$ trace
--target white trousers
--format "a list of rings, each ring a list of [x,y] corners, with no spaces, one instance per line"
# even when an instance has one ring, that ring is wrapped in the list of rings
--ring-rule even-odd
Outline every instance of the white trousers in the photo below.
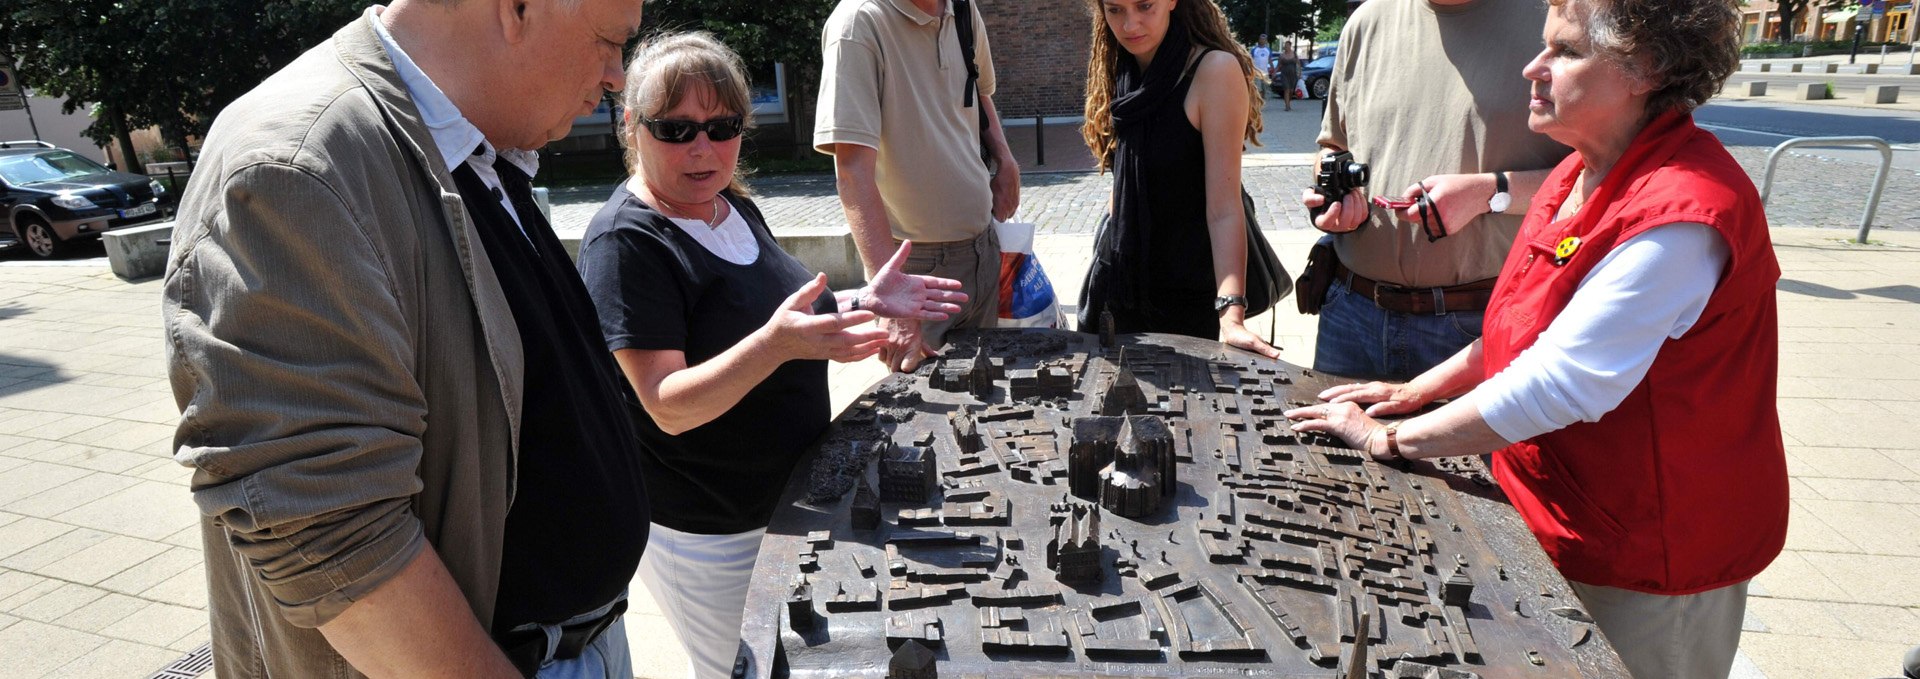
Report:
[[[1725,679],[1729,674],[1738,648],[1749,582],[1743,582],[1695,594],[1675,596],[1645,593],[1568,581],[1635,679]]]
[[[764,529],[725,535],[706,535],[683,532],[651,523],[649,538],[638,573],[682,643],[690,659],[689,676],[697,679],[730,678],[738,650],[745,599]]]

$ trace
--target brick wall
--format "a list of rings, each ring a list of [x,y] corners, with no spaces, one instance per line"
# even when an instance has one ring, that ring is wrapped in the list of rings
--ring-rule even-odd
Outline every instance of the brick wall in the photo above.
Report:
[[[1004,119],[1036,116],[1079,116],[1083,109],[1090,17],[1084,0],[978,0],[980,11],[989,31],[998,81],[994,102]]]

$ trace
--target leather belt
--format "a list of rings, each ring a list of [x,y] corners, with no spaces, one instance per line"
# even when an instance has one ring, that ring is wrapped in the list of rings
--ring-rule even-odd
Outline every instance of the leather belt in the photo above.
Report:
[[[1443,315],[1448,313],[1484,311],[1491,299],[1496,279],[1492,278],[1446,287],[1412,288],[1382,283],[1358,275],[1336,261],[1334,270],[1336,279],[1342,281],[1355,294],[1371,300],[1375,305],[1384,310],[1417,315]]]
[[[577,658],[609,627],[628,609],[628,600],[622,599],[613,605],[608,613],[598,618],[562,626],[559,642],[552,656],[553,660],[567,660]],[[496,640],[507,657],[525,677],[533,677],[546,660],[547,637],[543,628],[537,628],[508,632],[497,636]]]

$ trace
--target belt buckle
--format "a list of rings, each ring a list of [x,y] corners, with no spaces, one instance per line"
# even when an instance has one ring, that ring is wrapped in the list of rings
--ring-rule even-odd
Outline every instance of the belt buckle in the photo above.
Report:
[[[1445,292],[1444,288],[1436,287],[1430,289],[1433,298],[1434,306],[1433,316],[1442,316],[1446,315],[1447,311],[1445,300]]]

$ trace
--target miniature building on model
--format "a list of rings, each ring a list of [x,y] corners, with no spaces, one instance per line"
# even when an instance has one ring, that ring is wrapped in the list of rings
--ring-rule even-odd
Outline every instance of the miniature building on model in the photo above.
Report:
[[[877,529],[880,523],[880,501],[862,472],[857,483],[849,509],[851,526],[856,530],[870,531]]]
[[[879,461],[880,491],[881,500],[887,502],[924,503],[935,495],[938,476],[934,453],[931,448],[916,446],[889,446]]]
[[[802,575],[796,581],[787,601],[787,609],[790,627],[794,630],[800,632],[810,631],[815,628],[815,615],[813,609],[813,593],[810,585]]]
[[[1117,362],[1103,371],[1096,384],[1093,396],[1096,404],[1095,412],[1102,416],[1116,416],[1146,413],[1147,402],[1144,394],[1127,362],[1125,350],[1121,349]]]
[[[1061,582],[1097,582],[1104,578],[1101,560],[1102,549],[1098,540],[1099,524],[1099,508],[1079,503],[1064,502],[1051,505],[1052,514],[1049,519],[1054,533],[1046,548],[1047,567],[1056,572],[1056,578]]]
[[[993,360],[985,355],[984,347],[977,347],[973,358],[945,358],[930,378],[929,385],[935,389],[957,393],[968,393],[984,401],[992,392],[994,380],[1003,377],[1002,370]]]
[[[907,640],[896,650],[889,663],[887,679],[937,679],[936,657],[930,649],[915,640]]]
[[[981,452],[986,446],[984,438],[979,431],[977,421],[968,411],[960,410],[949,415],[949,422],[953,431],[959,451],[963,454],[972,454]]]
[[[1009,397],[1015,401],[1033,398],[1045,399],[1060,398],[1069,398],[1073,396],[1074,381],[1071,370],[1063,366],[1047,366],[1029,370],[1018,370],[1010,372],[1009,383]]]
[[[1070,491],[1074,496],[1099,502],[1102,507],[1121,516],[1136,518],[1157,512],[1165,501],[1177,491],[1176,454],[1172,433],[1164,420],[1157,416],[1077,417],[1072,421],[1073,435],[1069,450],[1068,473]]]

